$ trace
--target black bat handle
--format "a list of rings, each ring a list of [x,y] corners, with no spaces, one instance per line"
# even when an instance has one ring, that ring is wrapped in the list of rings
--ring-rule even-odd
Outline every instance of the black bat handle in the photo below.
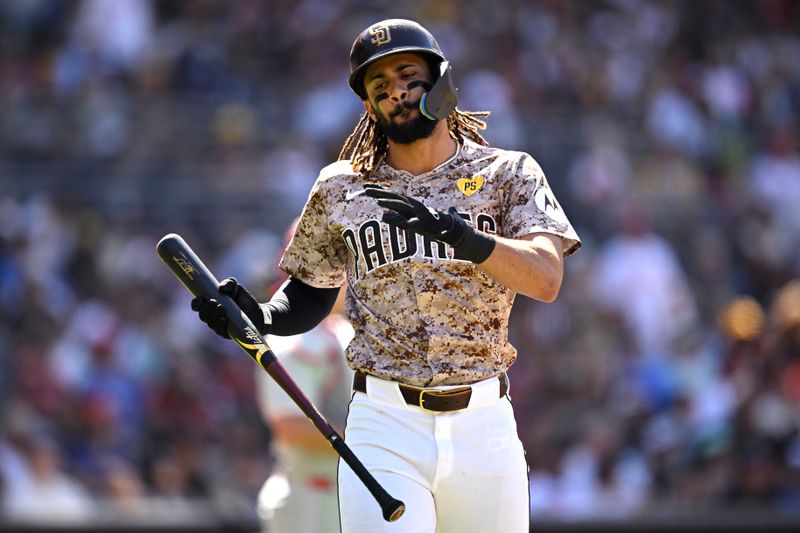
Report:
[[[328,440],[341,457],[351,468],[364,484],[379,504],[382,510],[383,518],[387,521],[391,522],[395,521],[401,517],[405,511],[405,506],[403,502],[392,497],[377,481],[340,437],[335,433],[327,438]]]

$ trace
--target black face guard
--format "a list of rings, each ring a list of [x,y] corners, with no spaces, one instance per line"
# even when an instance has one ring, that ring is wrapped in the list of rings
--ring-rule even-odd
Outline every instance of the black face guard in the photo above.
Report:
[[[423,95],[420,101],[420,110],[423,115],[431,120],[437,121],[445,118],[455,109],[457,102],[457,90],[452,79],[451,68],[448,61],[442,61],[439,65],[439,75],[437,80],[433,85],[431,89]]]

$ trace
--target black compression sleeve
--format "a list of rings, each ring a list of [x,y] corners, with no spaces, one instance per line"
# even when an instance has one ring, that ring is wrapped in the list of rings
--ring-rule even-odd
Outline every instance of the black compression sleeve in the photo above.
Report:
[[[312,329],[322,321],[331,311],[338,295],[339,288],[316,288],[290,277],[265,305],[269,309],[271,316],[271,324],[267,327],[270,334],[281,336],[288,336],[306,332]]]

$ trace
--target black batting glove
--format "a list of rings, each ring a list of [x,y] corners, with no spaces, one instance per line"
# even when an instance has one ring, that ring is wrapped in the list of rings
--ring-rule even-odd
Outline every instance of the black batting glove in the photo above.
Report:
[[[235,278],[227,278],[219,284],[219,291],[231,297],[236,304],[245,314],[262,334],[266,334],[269,323],[268,318],[257,301],[248,290],[238,283]],[[225,309],[217,299],[208,299],[201,297],[195,297],[191,302],[192,310],[198,313],[201,320],[218,335],[224,338],[230,338],[228,331],[228,319]]]
[[[412,231],[428,238],[446,243],[453,247],[461,257],[477,264],[484,262],[493,251],[496,241],[491,237],[470,227],[458,213],[456,207],[450,207],[446,213],[432,209],[414,198],[384,189],[375,185],[368,184],[364,186],[366,196],[377,199],[380,206],[388,210],[383,215],[382,220],[388,224]]]

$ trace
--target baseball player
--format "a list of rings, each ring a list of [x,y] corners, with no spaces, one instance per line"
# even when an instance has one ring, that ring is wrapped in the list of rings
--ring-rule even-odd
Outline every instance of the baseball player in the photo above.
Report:
[[[385,522],[360,481],[343,461],[339,465],[338,486],[341,526],[343,532],[527,532],[529,528],[528,469],[509,398],[506,371],[516,358],[516,350],[508,341],[508,318],[516,293],[549,303],[557,296],[563,278],[563,258],[580,248],[579,239],[549,187],[542,170],[529,154],[490,147],[477,130],[484,128],[483,114],[459,110],[450,66],[434,36],[416,22],[394,19],[375,23],[358,35],[350,54],[350,85],[366,109],[336,162],[322,169],[303,210],[295,234],[280,263],[290,278],[268,303],[260,304],[239,284],[229,277],[219,285],[264,332],[285,336],[310,329],[329,312],[339,287],[347,280],[346,313],[356,332],[344,355],[355,374],[344,440],[389,493],[406,503],[406,512],[397,522]],[[225,310],[214,300],[194,299],[192,305],[206,323],[220,335],[227,336]]]
[[[264,533],[284,533],[299,532],[332,533],[340,531],[338,512],[337,481],[337,454],[296,405],[259,367],[256,372],[257,398],[262,415],[272,430],[277,462],[276,469],[263,485],[258,497],[258,513],[262,520]],[[342,288],[331,312],[317,327],[304,334],[285,337],[268,336],[267,341],[283,365],[313,403],[339,431],[343,428],[351,391],[353,373],[343,358],[344,349],[352,338],[353,328],[344,317],[344,297],[346,290]],[[287,245],[294,231],[295,221],[287,231],[284,244]],[[280,270],[274,283],[279,284],[287,278]]]
[[[333,533],[339,531],[337,487],[337,454],[287,395],[262,370],[256,373],[259,406],[263,415],[272,429],[278,467],[264,484],[258,498],[258,511],[264,522],[264,533],[283,533],[298,532]],[[314,329],[304,334],[286,337],[269,336],[267,340],[283,365],[315,405],[319,406],[325,418],[339,429],[343,428],[349,400],[353,373],[347,366],[343,356],[344,348],[352,337],[352,328],[343,316],[344,306],[343,298],[338,298],[332,312]]]

